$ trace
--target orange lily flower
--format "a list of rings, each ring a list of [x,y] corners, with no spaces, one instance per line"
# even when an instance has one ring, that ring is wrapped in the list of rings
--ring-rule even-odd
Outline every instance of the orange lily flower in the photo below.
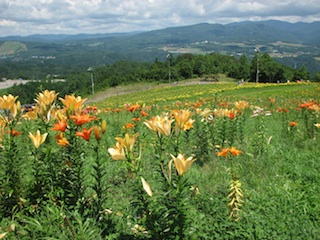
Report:
[[[130,123],[126,123],[123,127],[125,129],[132,129],[137,125],[132,123],[128,122]]]
[[[79,136],[83,138],[84,140],[89,141],[90,139],[91,133],[93,129],[94,128],[87,129],[85,128],[84,127],[82,132],[76,132],[76,136]]]
[[[64,121],[60,121],[56,123],[53,128],[50,129],[52,130],[56,130],[61,132],[65,132],[65,131],[67,127],[67,123]]]
[[[146,112],[142,110],[141,113],[141,114],[144,118],[144,116],[148,116],[150,115]]]
[[[13,129],[9,132],[7,133],[11,134],[9,135],[16,136],[20,135],[24,132],[18,131],[15,129]]]
[[[57,143],[61,146],[69,146],[70,144],[68,140],[64,137],[63,138],[63,134],[62,132],[56,136]]]
[[[221,151],[216,153],[218,157],[219,156],[220,158],[220,156],[225,157],[227,157],[229,152],[229,149],[227,148],[222,148]]]
[[[293,121],[289,123],[289,126],[292,127],[297,127],[298,126],[298,122]]]
[[[76,125],[80,126],[84,124],[93,120],[95,120],[95,117],[94,117],[87,115],[82,115],[78,113],[75,113],[77,114],[69,117],[74,120],[76,124]]]
[[[299,105],[300,108],[308,108],[314,105],[314,102],[310,101],[309,102],[305,102]]]
[[[128,111],[132,112],[138,110],[140,106],[138,104],[134,104],[126,108]]]
[[[235,148],[236,147],[231,147],[229,150],[229,151],[233,156],[237,156],[241,154],[242,152],[242,151]]]

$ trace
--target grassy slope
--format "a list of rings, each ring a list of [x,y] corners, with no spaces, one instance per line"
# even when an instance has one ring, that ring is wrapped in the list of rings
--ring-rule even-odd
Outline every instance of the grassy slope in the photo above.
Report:
[[[216,83],[199,84],[199,79],[181,82],[177,85],[161,84],[147,84],[143,83],[124,86],[119,86],[114,88],[110,88],[104,91],[88,97],[87,103],[89,104],[93,103],[101,107],[107,107],[122,106],[126,103],[146,103],[146,104],[157,101],[177,101],[196,100],[200,98],[204,98],[211,97],[216,94],[220,97],[222,97],[227,100],[230,99],[236,100],[255,97],[272,97],[274,98],[288,96],[294,97],[296,95],[300,97],[302,93],[309,97],[318,97],[316,96],[309,96],[311,91],[317,95],[317,92],[312,91],[319,85],[315,84],[273,84],[269,85],[259,84],[251,84],[239,85],[230,82]],[[181,94],[182,91],[186,94]]]
[[[22,43],[18,42],[4,42],[0,47],[0,56],[11,55],[16,53],[20,51],[27,51],[26,45]]]

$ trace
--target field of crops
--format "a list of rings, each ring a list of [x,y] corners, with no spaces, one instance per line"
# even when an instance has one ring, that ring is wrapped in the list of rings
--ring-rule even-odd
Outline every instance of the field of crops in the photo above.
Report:
[[[57,92],[45,90],[35,96],[36,105],[31,109],[27,110],[20,106],[18,96],[5,95],[0,98],[0,239],[319,239],[320,233],[320,150],[320,89],[317,83],[255,84],[213,83],[215,84],[180,85],[154,89],[112,97],[89,106],[81,96],[67,95],[59,98]]]

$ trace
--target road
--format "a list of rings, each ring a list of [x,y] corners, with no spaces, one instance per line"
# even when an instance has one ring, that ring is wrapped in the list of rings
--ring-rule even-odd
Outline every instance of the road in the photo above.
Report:
[[[11,87],[14,85],[17,85],[21,83],[24,84],[32,80],[8,80],[6,81],[0,82],[0,89],[3,89]]]

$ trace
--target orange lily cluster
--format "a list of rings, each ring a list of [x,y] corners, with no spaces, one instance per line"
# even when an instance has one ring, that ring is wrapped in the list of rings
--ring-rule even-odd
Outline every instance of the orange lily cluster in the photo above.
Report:
[[[299,106],[297,110],[306,109],[307,109],[311,111],[315,111],[319,112],[320,111],[320,107],[319,104],[312,100],[310,100],[310,101],[299,104]]]
[[[237,156],[243,153],[242,152],[242,151],[235,148],[236,147],[232,147],[230,148],[222,148],[220,152],[216,152],[217,156],[222,157],[227,157],[230,153],[233,156]]]
[[[26,113],[25,116],[28,119],[35,119],[39,116],[47,125],[52,119],[57,120],[51,129],[52,130],[60,132],[56,137],[57,143],[62,146],[69,146],[68,140],[64,137],[63,133],[67,130],[70,123],[69,119],[73,120],[76,126],[81,126],[94,120],[98,120],[94,117],[87,114],[90,112],[98,112],[96,107],[90,107],[83,109],[83,103],[87,100],[82,98],[79,96],[75,97],[74,94],[70,95],[65,95],[65,98],[58,98],[65,107],[62,109],[56,109],[55,106],[56,99],[59,94],[54,91],[50,91],[46,90],[41,93],[37,94],[37,98],[35,100],[36,104],[33,110]],[[88,129],[84,127],[82,131],[78,131],[74,134],[83,138],[84,140],[88,141],[90,140],[91,132],[94,131],[96,139],[100,141],[100,131],[98,127]],[[16,98],[10,96],[2,98],[2,99],[6,100],[6,107],[13,104]],[[105,126],[101,126],[101,132],[105,131]]]
[[[284,108],[277,108],[279,109],[276,111],[281,112],[287,113],[288,111],[288,109]]]

